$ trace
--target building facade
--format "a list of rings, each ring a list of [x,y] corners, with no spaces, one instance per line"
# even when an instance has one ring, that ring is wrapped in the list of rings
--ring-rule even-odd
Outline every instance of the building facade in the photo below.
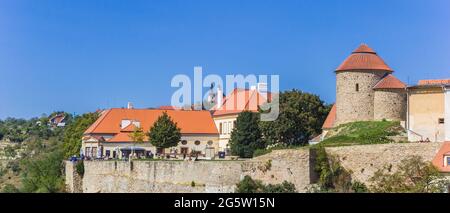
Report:
[[[135,109],[129,108],[125,109],[113,108],[108,110],[103,111],[98,120],[85,131],[82,141],[82,147],[81,151],[87,158],[127,158],[132,152],[137,154],[138,157],[148,156],[150,153],[155,154],[171,154],[184,156],[192,154],[194,152],[209,158],[214,157],[218,150],[219,135],[215,126],[215,124],[209,111],[159,110],[161,109]],[[138,128],[142,128],[143,132],[148,132],[158,118],[163,112],[167,113],[180,129],[181,135],[181,139],[177,146],[163,149],[157,148],[150,143],[146,135],[143,142],[136,143],[129,135]]]
[[[247,111],[258,112],[258,107],[263,104],[268,102],[271,98],[271,93],[267,92],[267,85],[260,83],[256,86],[254,86],[249,89],[242,89],[236,88],[222,100],[220,98],[217,102],[217,105],[213,107],[212,111],[213,118],[216,126],[219,133],[219,150],[227,152],[229,148],[228,143],[230,139],[232,131],[236,125],[236,121],[238,116],[240,112]],[[219,89],[218,94],[223,94]]]
[[[450,80],[422,80],[416,85],[408,87],[408,105],[407,118],[408,140],[411,141],[424,141],[437,142],[450,141]]]

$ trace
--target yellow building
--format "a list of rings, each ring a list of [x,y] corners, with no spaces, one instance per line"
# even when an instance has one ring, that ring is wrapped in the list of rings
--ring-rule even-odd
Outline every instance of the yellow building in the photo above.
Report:
[[[419,81],[418,85],[408,87],[407,90],[408,96],[407,105],[407,119],[408,141],[426,141],[435,142],[450,141],[450,79],[446,80],[423,80]]]
[[[236,88],[228,95],[222,100],[219,94],[217,102],[218,104],[211,110],[215,124],[219,133],[219,150],[222,151],[228,152],[229,147],[228,143],[230,139],[232,131],[236,125],[236,121],[239,114],[244,111],[248,111],[257,112],[259,106],[270,101],[271,97],[271,93],[267,91],[267,85],[263,83],[260,83],[256,86],[252,87],[249,89],[242,89]],[[222,93],[219,89],[218,94]]]

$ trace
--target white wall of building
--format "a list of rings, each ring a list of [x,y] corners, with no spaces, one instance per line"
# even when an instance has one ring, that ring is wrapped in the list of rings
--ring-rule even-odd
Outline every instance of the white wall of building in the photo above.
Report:
[[[449,87],[445,89],[445,116],[444,120],[445,130],[445,141],[450,141],[450,87]]]

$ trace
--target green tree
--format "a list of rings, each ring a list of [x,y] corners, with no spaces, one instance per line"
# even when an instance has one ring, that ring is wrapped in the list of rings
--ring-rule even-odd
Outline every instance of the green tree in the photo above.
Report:
[[[55,150],[49,153],[38,156],[32,158],[26,159],[22,162],[23,174],[22,183],[24,192],[42,192],[46,193],[61,192],[64,190],[64,181],[61,173],[62,167],[63,153],[59,150]]]
[[[410,156],[409,158],[403,159],[395,172],[390,171],[392,166],[387,166],[375,172],[374,176],[369,180],[373,182],[371,190],[375,192],[389,193],[393,192],[400,193],[410,192],[415,193],[427,193],[444,192],[450,183],[430,162],[426,162],[419,156]]]
[[[330,109],[330,106],[326,105],[318,96],[293,89],[293,90],[280,93],[279,100],[280,113],[277,120],[268,122],[262,121],[260,123],[261,128],[264,138],[271,144],[278,144],[287,146],[296,145],[303,145],[307,143],[310,137],[320,133],[322,125]]]
[[[140,127],[135,127],[135,128],[132,133],[129,134],[129,137],[132,139],[133,143],[133,149],[131,155],[132,157],[134,154],[134,149],[137,143],[143,143],[145,138],[145,133],[144,133],[142,128]]]
[[[80,151],[81,145],[82,136],[84,132],[90,126],[98,119],[99,115],[98,113],[87,113],[80,116],[76,116],[70,124],[65,127],[63,142],[64,157],[67,158],[74,155],[78,155]]]
[[[152,126],[147,134],[149,138],[151,144],[158,148],[167,148],[175,146],[179,143],[181,136],[180,128],[177,127],[177,125],[166,112],[163,112],[163,113]]]
[[[259,114],[247,111],[244,111],[238,115],[236,122],[236,126],[233,130],[229,142],[232,155],[237,155],[244,158],[249,158],[253,157],[255,150],[265,148],[266,145],[262,139],[262,135],[259,126]]]

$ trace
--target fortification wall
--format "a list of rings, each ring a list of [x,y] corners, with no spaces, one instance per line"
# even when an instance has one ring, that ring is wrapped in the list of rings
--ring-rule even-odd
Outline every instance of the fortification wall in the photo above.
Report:
[[[91,193],[102,192],[169,192],[180,193],[203,192],[234,192],[236,185],[246,174],[255,179],[261,180],[265,183],[281,184],[284,180],[294,183],[299,192],[305,191],[305,187],[310,184],[310,169],[309,150],[304,149],[302,150],[278,150],[262,157],[251,160],[237,161],[199,161],[195,162],[181,161],[135,161],[131,162],[119,161],[85,161],[85,171],[82,183],[82,189],[74,189],[68,186],[68,190],[74,192],[79,191]],[[66,185],[73,186],[73,178],[69,177],[74,172],[71,172],[71,162],[66,162]]]
[[[369,180],[377,170],[382,168],[386,165],[392,165],[392,171],[394,171],[402,160],[410,156],[415,155],[421,156],[426,161],[432,161],[442,145],[442,143],[435,142],[437,143],[394,143],[388,144],[366,145],[347,146],[339,147],[332,147],[326,148],[326,152],[330,155],[336,156],[340,161],[341,165],[347,170],[352,172],[352,179],[369,184]]]

